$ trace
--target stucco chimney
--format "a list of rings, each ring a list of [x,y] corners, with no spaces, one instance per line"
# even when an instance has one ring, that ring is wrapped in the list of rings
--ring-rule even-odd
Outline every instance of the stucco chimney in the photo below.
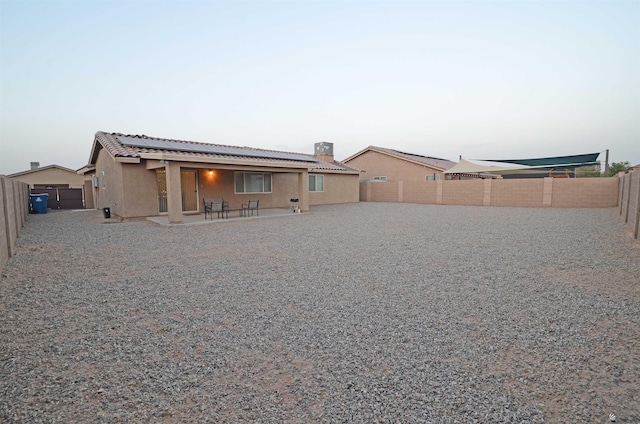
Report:
[[[334,162],[333,147],[333,143],[327,142],[318,142],[320,143],[315,143],[314,147],[314,155],[317,159],[329,162]]]
[[[40,167],[40,163],[38,162],[30,162],[30,169],[33,170],[38,169]]]

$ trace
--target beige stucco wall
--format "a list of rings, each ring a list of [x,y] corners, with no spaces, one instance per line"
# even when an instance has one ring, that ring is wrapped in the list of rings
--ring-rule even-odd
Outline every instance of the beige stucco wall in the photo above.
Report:
[[[249,200],[258,200],[260,208],[282,208],[289,207],[291,198],[298,197],[298,173],[294,172],[272,172],[272,193],[235,193],[235,171],[231,170],[223,170],[212,168],[213,174],[209,176],[209,169],[200,170],[198,178],[199,180],[199,193],[200,199],[207,198],[222,198],[229,203],[230,207],[234,208],[239,207],[243,204],[247,204]]]
[[[124,212],[121,216],[130,217],[142,217],[158,215],[159,211],[157,190],[157,178],[155,170],[149,170],[142,164],[134,164],[124,163],[120,165],[122,182],[124,188],[122,199]]]
[[[125,216],[124,199],[121,164],[117,162],[103,149],[99,153],[96,162],[96,175],[99,181],[99,186],[95,191],[95,202],[96,208],[101,209],[107,207],[111,208],[111,213],[118,216]],[[103,189],[103,179],[105,184]]]
[[[57,168],[44,168],[11,178],[15,180],[27,183],[32,189],[35,184],[60,185],[67,185],[71,188],[82,188],[84,184],[84,176],[76,173]]]
[[[85,206],[86,209],[91,209],[95,208],[94,197],[94,190],[92,186],[92,182],[91,179],[86,180],[85,178],[84,184]]]
[[[308,175],[324,175],[324,192],[309,192],[309,205],[335,204],[344,203],[351,203],[359,201],[359,175],[328,174],[316,173],[311,173]]]
[[[444,175],[436,170],[423,165],[412,163],[377,152],[373,151],[368,151],[360,155],[345,163],[351,167],[365,171],[359,178],[366,181],[376,176],[386,176],[387,180],[394,181],[402,180],[406,183],[414,181],[421,182],[426,180],[426,176],[431,175],[438,174],[441,179],[444,179]]]
[[[209,169],[199,171],[199,190],[200,198],[222,198],[229,202],[230,207],[239,207],[243,204],[247,204],[249,200],[259,200],[260,208],[289,208],[291,198],[299,198],[299,172],[272,172],[272,193],[235,193],[234,179],[235,170],[221,170],[213,169],[213,175],[209,175]],[[358,175],[328,174],[317,173],[324,176],[325,192],[309,192],[309,204],[313,205],[358,202],[359,179]]]

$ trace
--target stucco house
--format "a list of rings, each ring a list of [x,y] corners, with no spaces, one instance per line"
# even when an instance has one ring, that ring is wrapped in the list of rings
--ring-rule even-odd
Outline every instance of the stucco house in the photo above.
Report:
[[[260,209],[289,207],[293,198],[299,199],[298,206],[304,212],[314,205],[359,202],[359,171],[333,159],[333,145],[329,143],[315,143],[315,154],[306,154],[151,137],[144,135],[130,135],[98,131],[95,136],[88,164],[82,172],[91,176],[96,208],[109,207],[112,214],[124,218],[146,217],[166,214],[170,223],[181,223],[185,214],[203,214],[203,198],[223,198],[233,208],[252,200],[259,200]]]
[[[76,171],[55,164],[41,167],[39,162],[32,162],[29,170],[8,175],[9,178],[29,184],[31,193],[48,193],[48,208],[53,209],[70,209],[93,208],[93,200],[91,190],[85,190],[85,177]]]
[[[362,170],[361,179],[365,181],[393,181],[416,182],[444,179],[444,172],[455,165],[456,163],[449,160],[403,152],[393,149],[372,146],[368,147],[343,160],[343,163],[351,167]]]

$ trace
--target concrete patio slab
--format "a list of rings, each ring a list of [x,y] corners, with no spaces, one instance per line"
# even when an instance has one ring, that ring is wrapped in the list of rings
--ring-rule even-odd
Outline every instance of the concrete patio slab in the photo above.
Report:
[[[278,217],[287,216],[298,216],[302,214],[294,214],[290,209],[278,208],[274,208],[272,209],[263,209],[259,210],[259,214],[254,214],[250,216],[246,217],[239,216],[239,211],[234,211],[229,213],[229,218],[218,218],[214,215],[213,219],[209,218],[205,219],[205,213],[185,215],[183,217],[183,222],[178,224],[170,224],[167,215],[147,217],[147,220],[154,222],[160,225],[169,226],[199,225],[220,223],[236,221],[243,221],[257,219]]]

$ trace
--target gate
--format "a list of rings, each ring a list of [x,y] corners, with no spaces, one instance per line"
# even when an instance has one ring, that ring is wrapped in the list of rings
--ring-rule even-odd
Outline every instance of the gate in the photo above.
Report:
[[[30,190],[32,194],[41,194],[45,193],[48,194],[47,208],[52,210],[65,209],[84,209],[82,190],[81,188],[35,188]]]

